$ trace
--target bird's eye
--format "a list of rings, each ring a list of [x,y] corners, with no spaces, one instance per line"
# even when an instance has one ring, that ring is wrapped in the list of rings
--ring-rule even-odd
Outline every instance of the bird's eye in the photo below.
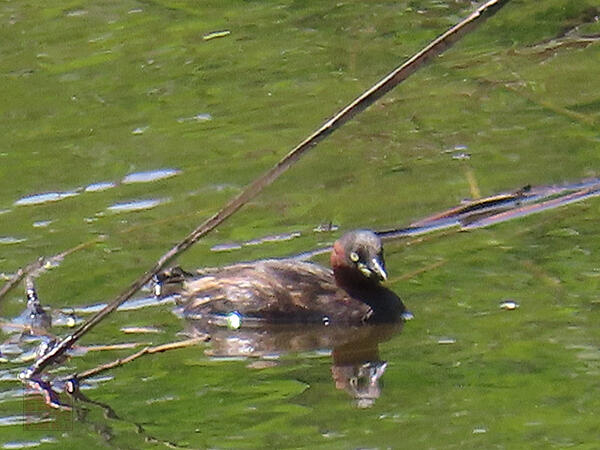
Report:
[[[352,262],[358,262],[360,258],[359,259],[359,255],[355,252],[351,252],[350,254],[350,258]]]

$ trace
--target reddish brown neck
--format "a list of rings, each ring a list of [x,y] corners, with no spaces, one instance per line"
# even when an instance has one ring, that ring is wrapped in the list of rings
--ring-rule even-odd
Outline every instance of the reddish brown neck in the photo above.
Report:
[[[378,283],[366,278],[355,266],[350,266],[346,258],[344,249],[339,242],[336,242],[333,247],[330,257],[330,262],[334,275],[334,277],[338,286],[348,291],[367,289],[371,288]]]
[[[363,302],[371,307],[372,313],[367,320],[377,322],[393,322],[399,320],[400,316],[404,310],[404,306],[398,296],[388,289],[384,287],[374,278],[366,278],[360,271],[360,270],[349,262],[345,255],[345,250],[337,241],[334,245],[330,258],[331,265],[337,286],[344,290],[350,297]]]

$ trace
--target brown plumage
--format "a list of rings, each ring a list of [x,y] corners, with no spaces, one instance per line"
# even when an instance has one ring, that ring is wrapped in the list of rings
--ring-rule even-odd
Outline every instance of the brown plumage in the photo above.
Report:
[[[335,243],[331,255],[332,271],[317,264],[287,259],[277,260],[263,260],[251,263],[236,264],[206,273],[198,277],[184,277],[182,298],[185,316],[196,318],[205,318],[212,315],[226,315],[235,311],[243,318],[259,319],[271,323],[309,323],[358,324],[368,322],[394,322],[400,320],[405,308],[398,296],[378,282],[387,279],[380,240],[372,231],[361,230],[348,233]]]

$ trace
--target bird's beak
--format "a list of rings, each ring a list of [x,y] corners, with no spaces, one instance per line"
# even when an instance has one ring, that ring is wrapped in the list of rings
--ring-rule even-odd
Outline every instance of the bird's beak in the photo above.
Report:
[[[386,274],[383,262],[377,256],[368,262],[367,266],[371,273],[375,274],[380,281],[387,281],[387,274]]]

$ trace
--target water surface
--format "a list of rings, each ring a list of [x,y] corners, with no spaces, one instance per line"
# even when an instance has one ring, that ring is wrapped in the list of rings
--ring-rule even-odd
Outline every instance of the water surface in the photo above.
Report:
[[[415,51],[471,11],[471,1],[279,2],[166,1],[60,2],[35,6],[19,0],[0,5],[1,136],[0,174],[0,272],[8,276],[29,262],[102,238],[70,255],[36,280],[43,303],[57,310],[108,302],[164,252],[340,108]],[[210,357],[208,343],[151,356],[87,382],[83,391],[92,401],[76,412],[50,413],[24,394],[16,377],[23,364],[4,363],[0,369],[0,444],[5,448],[137,448],[170,444],[193,448],[323,447],[328,448],[537,448],[594,447],[599,440],[600,376],[598,198],[592,198],[557,209],[471,232],[447,231],[385,243],[390,287],[401,295],[416,318],[378,347],[380,360],[387,361],[380,397],[368,408],[359,408],[350,394],[334,385],[330,350],[298,350],[265,360]],[[600,124],[600,5],[590,0],[513,1],[483,26],[320,145],[265,192],[179,260],[184,267],[205,267],[264,257],[292,255],[330,243],[344,231],[362,226],[381,230],[403,226],[472,198],[538,185],[572,182],[599,175]],[[120,345],[111,349],[87,351],[57,370],[64,375],[123,357],[140,348],[182,339],[183,321],[172,312],[172,303],[119,311],[82,340],[81,346]],[[24,293],[17,289],[0,306],[4,318],[16,317],[25,307]],[[161,332],[124,333],[137,327]]]

